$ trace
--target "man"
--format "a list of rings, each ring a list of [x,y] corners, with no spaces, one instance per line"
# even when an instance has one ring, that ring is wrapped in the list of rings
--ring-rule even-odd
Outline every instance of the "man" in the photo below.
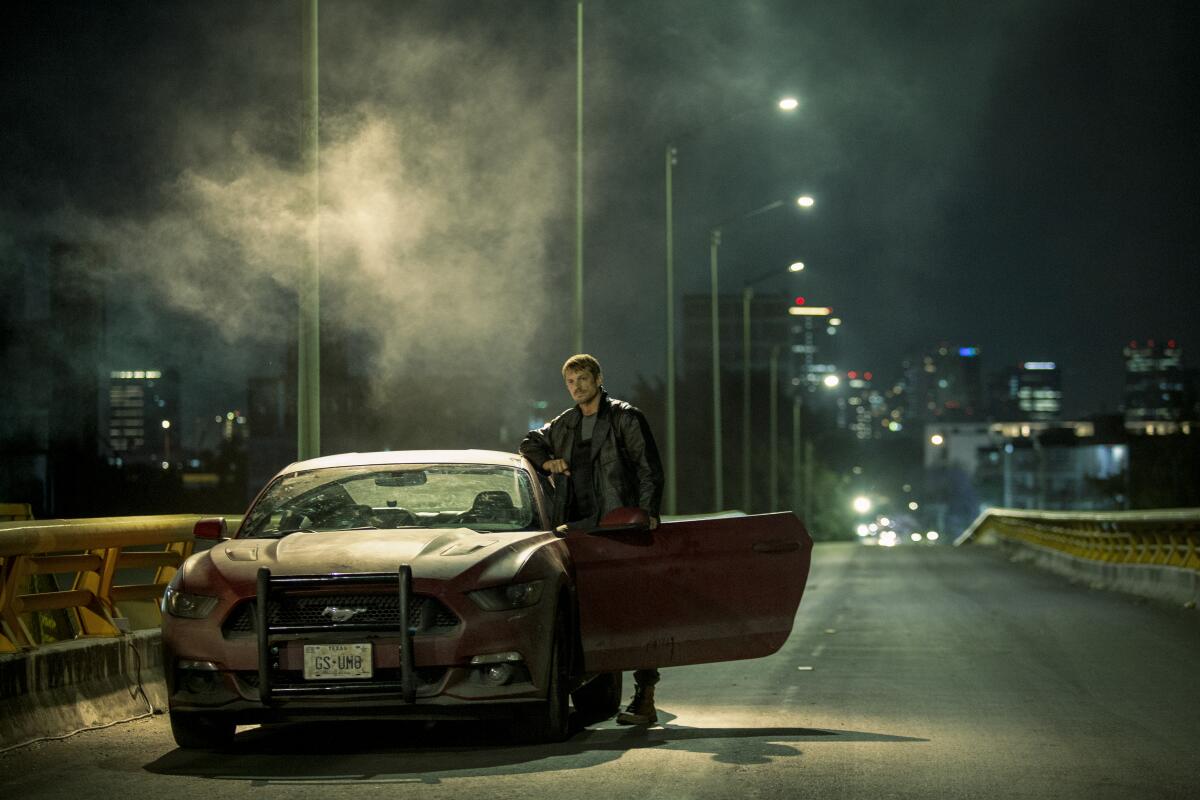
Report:
[[[602,385],[603,376],[598,361],[591,355],[578,353],[564,362],[562,373],[566,386],[576,405],[537,430],[530,431],[520,445],[520,453],[542,472],[555,477],[553,511],[555,524],[565,523],[572,527],[593,527],[604,514],[616,508],[638,506],[649,512],[651,529],[658,525],[664,476],[656,445],[644,415],[632,405],[609,397]],[[635,670],[635,693],[628,707],[616,717],[619,724],[651,724],[657,721],[653,690],[659,679],[658,669]]]

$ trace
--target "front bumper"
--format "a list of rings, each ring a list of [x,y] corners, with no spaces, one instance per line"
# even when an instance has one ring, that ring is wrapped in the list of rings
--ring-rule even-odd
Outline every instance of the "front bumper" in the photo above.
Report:
[[[467,718],[480,719],[514,714],[516,706],[545,703],[544,662],[548,642],[545,603],[518,611],[486,612],[473,608],[464,594],[446,595],[436,583],[413,583],[403,568],[397,573],[289,577],[273,578],[265,569],[260,572],[254,597],[254,630],[232,635],[219,627],[238,606],[233,602],[223,605],[211,620],[164,619],[164,658],[171,712],[203,712],[227,714],[242,724],[283,720],[393,717],[417,719]],[[388,580],[400,596],[400,619],[407,620],[414,598],[437,596],[460,620],[455,628],[429,634],[406,624],[384,629],[368,625],[284,624],[267,616],[281,595],[316,597],[351,586],[357,591],[379,591]],[[370,678],[306,680],[303,649],[306,644],[369,644],[373,669]],[[517,653],[497,683],[497,671],[471,662],[473,657],[493,653]]]

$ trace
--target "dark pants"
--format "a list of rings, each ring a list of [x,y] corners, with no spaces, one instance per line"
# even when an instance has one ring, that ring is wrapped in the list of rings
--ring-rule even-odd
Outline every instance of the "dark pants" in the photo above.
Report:
[[[656,669],[641,669],[634,672],[634,679],[637,686],[654,686],[660,681],[660,672]]]

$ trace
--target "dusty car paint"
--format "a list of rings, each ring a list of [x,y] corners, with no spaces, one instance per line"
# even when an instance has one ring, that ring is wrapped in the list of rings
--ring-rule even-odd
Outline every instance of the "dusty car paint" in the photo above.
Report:
[[[175,591],[217,597],[216,609],[200,620],[164,614],[163,636],[172,714],[181,722],[202,717],[239,723],[332,716],[481,717],[513,714],[518,707],[545,704],[556,619],[566,624],[569,687],[573,689],[600,673],[758,657],[778,650],[790,631],[808,572],[811,541],[796,516],[788,514],[664,523],[655,530],[540,531],[478,531],[465,527],[300,531],[277,538],[231,538],[188,560],[173,581]],[[320,630],[274,637],[265,656],[256,635],[228,626],[255,599],[260,572],[279,582],[302,575],[329,582],[299,593],[298,598],[340,597],[339,576],[377,574],[384,577],[364,591],[373,596],[392,591],[402,564],[411,570],[411,594],[434,600],[458,620],[454,625],[411,632],[411,664],[404,666],[398,628],[352,629],[357,611],[353,602],[324,608]],[[545,528],[543,488],[531,466],[518,456],[484,451],[420,451],[332,456],[289,466],[280,475],[352,465],[449,464],[499,465],[526,471],[537,514]],[[303,681],[305,643],[371,643],[372,679]],[[530,606],[487,611],[471,598],[470,591],[541,581],[541,598]],[[516,653],[516,678],[502,685],[486,685],[473,658]],[[381,677],[414,669],[422,676],[409,703]],[[262,698],[255,683],[261,673],[296,686],[296,696]]]

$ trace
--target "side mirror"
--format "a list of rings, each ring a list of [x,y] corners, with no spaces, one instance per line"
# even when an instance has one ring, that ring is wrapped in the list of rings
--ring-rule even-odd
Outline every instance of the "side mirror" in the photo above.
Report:
[[[205,518],[197,521],[194,526],[193,532],[194,538],[217,541],[228,538],[226,532],[226,521],[224,517],[217,517],[213,518]]]
[[[596,530],[600,532],[626,530],[648,530],[650,523],[649,513],[645,509],[638,507],[620,507],[609,512],[600,519]]]

